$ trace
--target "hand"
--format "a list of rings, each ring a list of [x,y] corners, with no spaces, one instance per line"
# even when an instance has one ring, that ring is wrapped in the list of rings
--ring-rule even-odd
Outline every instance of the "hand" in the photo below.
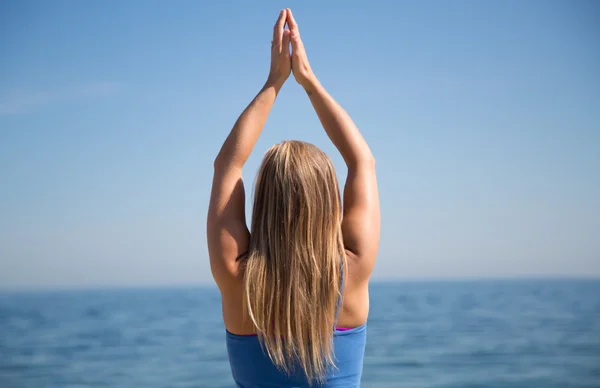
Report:
[[[287,22],[290,30],[290,34],[292,49],[292,54],[291,65],[295,79],[304,89],[308,88],[310,84],[315,78],[309,63],[303,43],[300,37],[298,26],[289,7],[287,10]]]
[[[290,45],[290,31],[285,28],[287,13],[286,9],[281,11],[274,27],[273,37],[271,51],[271,63],[268,81],[270,83],[281,86],[288,78],[291,72],[291,60],[289,47]]]

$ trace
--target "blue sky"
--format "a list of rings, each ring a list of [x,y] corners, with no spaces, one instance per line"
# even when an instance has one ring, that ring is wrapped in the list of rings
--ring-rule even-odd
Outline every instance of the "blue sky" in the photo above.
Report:
[[[377,158],[382,212],[382,237],[374,279],[554,276],[600,276],[600,26],[600,5],[592,1],[326,2],[262,2],[132,1],[80,2],[4,1],[0,9],[0,287],[129,286],[211,282],[205,239],[205,222],[214,156],[240,112],[258,91],[267,76],[272,26],[281,7],[293,8],[315,73],[356,121]],[[290,78],[280,95],[243,176],[249,196],[260,159],[269,146],[284,139],[299,139],[317,144],[333,158],[341,180],[346,177],[342,160],[328,141],[302,89]]]

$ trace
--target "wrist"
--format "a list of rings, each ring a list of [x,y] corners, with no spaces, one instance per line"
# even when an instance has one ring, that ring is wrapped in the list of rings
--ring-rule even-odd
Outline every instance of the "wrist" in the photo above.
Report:
[[[306,92],[309,96],[320,86],[320,84],[318,80],[314,74],[313,74],[305,79],[301,84],[301,85]]]
[[[273,87],[278,93],[280,89],[281,89],[286,80],[286,78],[281,75],[276,75],[270,74],[268,77],[264,87],[265,88]]]

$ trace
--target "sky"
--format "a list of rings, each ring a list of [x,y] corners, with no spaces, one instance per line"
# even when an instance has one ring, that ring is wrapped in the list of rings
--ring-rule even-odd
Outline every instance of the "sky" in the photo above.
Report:
[[[412,2],[318,1],[114,1],[92,2],[1,1],[0,6],[0,288],[29,288],[213,284],[208,263],[205,225],[212,175],[212,162],[237,117],[264,84],[268,72],[272,27],[281,8],[294,10],[314,73],[357,123],[376,157],[382,216],[380,250],[372,279],[460,279],[467,278],[600,276],[600,3],[592,1],[416,1]],[[328,140],[304,92],[291,76],[281,91],[259,141],[244,170],[249,215],[255,173],[266,148],[287,138],[318,144],[332,158],[342,182],[346,174],[343,161]]]

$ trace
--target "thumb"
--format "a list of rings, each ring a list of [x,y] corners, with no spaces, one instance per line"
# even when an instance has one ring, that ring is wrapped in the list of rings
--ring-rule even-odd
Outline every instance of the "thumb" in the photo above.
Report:
[[[282,54],[286,54],[289,55],[290,53],[290,32],[289,30],[285,30],[283,31],[282,46]]]

